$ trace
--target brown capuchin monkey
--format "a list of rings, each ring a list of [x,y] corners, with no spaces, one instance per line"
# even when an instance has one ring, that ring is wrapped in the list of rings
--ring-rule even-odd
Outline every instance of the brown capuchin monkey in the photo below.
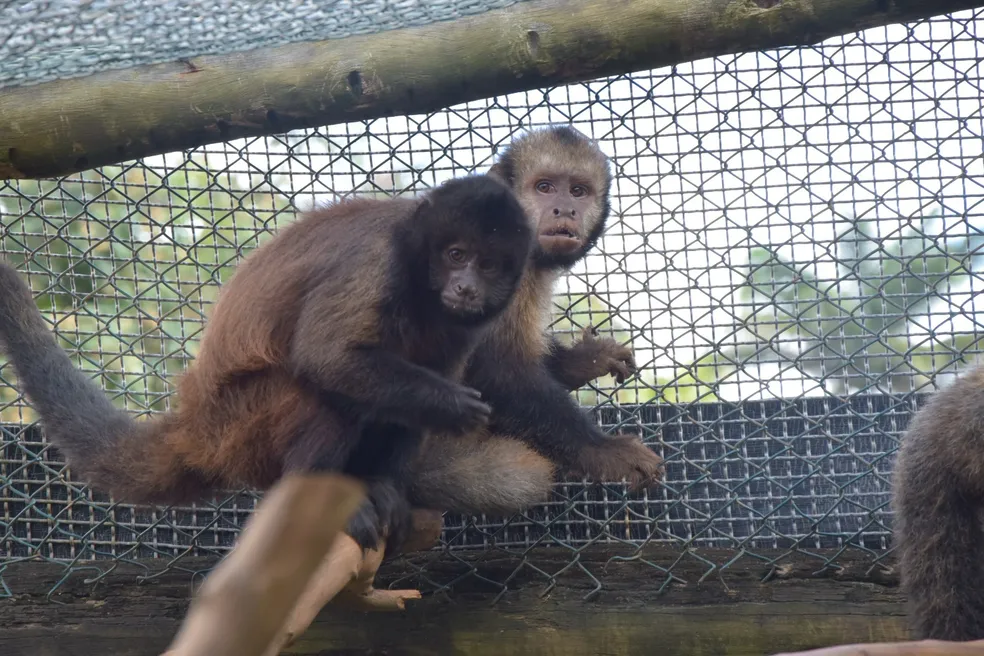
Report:
[[[494,407],[490,427],[457,439],[429,435],[421,448],[411,474],[410,503],[415,507],[414,544],[389,539],[362,561],[354,562],[345,540],[337,541],[324,562],[322,575],[313,579],[284,630],[287,637],[271,647],[269,654],[277,653],[305,630],[323,605],[336,598],[336,603],[351,603],[352,593],[335,598],[339,588],[337,568],[350,568],[359,574],[354,585],[363,606],[383,610],[401,610],[407,591],[376,591],[371,584],[382,560],[436,543],[441,531],[441,513],[422,509],[473,514],[509,515],[549,498],[557,466],[601,481],[626,478],[637,487],[655,481],[661,470],[661,459],[636,436],[605,436],[576,404],[568,392],[602,375],[613,374],[620,383],[636,369],[631,351],[610,339],[597,339],[589,326],[580,342],[570,347],[563,346],[548,333],[554,283],[592,248],[603,231],[609,211],[610,174],[608,158],[588,138],[569,127],[553,127],[529,133],[511,142],[489,173],[507,181],[523,206],[536,237],[531,264],[507,310],[498,317],[474,353],[465,376],[465,383],[479,389]]]
[[[898,551],[902,588],[908,598],[912,624],[918,639],[961,641],[984,639],[984,483],[984,366],[977,366],[934,395],[912,419],[901,442],[893,474],[894,543]]]
[[[493,410],[489,427],[461,440],[431,439],[420,450],[411,487],[411,502],[415,507],[443,509],[466,514],[511,514],[548,498],[557,468],[600,481],[626,480],[636,488],[654,483],[661,473],[662,460],[635,435],[606,436],[568,393],[601,375],[613,374],[620,383],[636,369],[630,350],[610,339],[597,339],[589,326],[580,342],[566,348],[548,332],[555,281],[588,253],[602,234],[610,209],[609,196],[612,179],[608,157],[585,136],[567,125],[529,132],[511,143],[488,172],[508,182],[524,208],[536,238],[531,262],[509,307],[495,321],[469,360],[464,382],[480,391]]]
[[[24,391],[40,415],[47,436],[65,454],[71,467],[87,482],[127,503],[181,503],[237,486],[266,489],[287,471],[336,471],[359,477],[369,484],[369,501],[348,526],[350,535],[364,548],[375,548],[384,533],[398,543],[411,519],[406,494],[411,464],[424,430],[441,433],[446,440],[485,426],[491,411],[476,389],[459,383],[469,352],[513,296],[529,260],[533,238],[523,209],[507,185],[487,175],[449,181],[421,198],[353,199],[304,215],[246,258],[224,287],[204,332],[198,356],[177,384],[177,409],[139,423],[113,406],[98,386],[78,369],[56,343],[21,276],[10,265],[0,264],[0,337]]]

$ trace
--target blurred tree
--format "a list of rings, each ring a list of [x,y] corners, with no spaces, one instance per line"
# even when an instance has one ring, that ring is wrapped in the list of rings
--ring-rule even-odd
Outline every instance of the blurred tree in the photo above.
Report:
[[[967,351],[980,345],[978,332],[936,331],[931,320],[947,316],[974,315],[974,308],[953,306],[953,294],[970,290],[970,276],[980,268],[984,231],[960,221],[948,228],[938,211],[902,222],[899,229],[885,236],[879,233],[892,223],[885,221],[848,220],[831,245],[819,244],[820,257],[814,262],[785,258],[770,246],[752,249],[743,285],[736,295],[737,306],[749,309],[739,316],[742,336],[734,341],[741,345],[726,352],[710,353],[689,368],[690,374],[710,391],[722,380],[747,365],[776,364],[782,369],[793,367],[831,393],[844,394],[857,392],[906,393],[921,388],[931,376],[961,363]]]

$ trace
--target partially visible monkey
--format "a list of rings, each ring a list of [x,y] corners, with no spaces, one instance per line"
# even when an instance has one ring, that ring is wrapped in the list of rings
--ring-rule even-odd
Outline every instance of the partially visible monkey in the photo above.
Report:
[[[536,236],[532,267],[525,272],[514,300],[495,321],[470,360],[464,381],[480,391],[494,409],[489,429],[473,436],[474,446],[467,440],[430,440],[420,451],[410,499],[418,507],[436,508],[469,514],[511,514],[548,498],[557,467],[598,480],[618,480],[624,477],[636,487],[652,483],[660,474],[662,460],[635,435],[606,436],[575,403],[568,392],[610,372],[621,382],[636,369],[630,350],[609,339],[596,339],[590,326],[579,343],[566,348],[548,332],[555,281],[588,253],[603,232],[608,215],[611,178],[608,159],[589,138],[570,127],[560,126],[530,132],[510,143],[489,172],[508,182],[525,209]]]
[[[24,390],[40,414],[47,434],[83,479],[127,502],[180,503],[233,485],[266,488],[287,470],[334,470],[368,479],[370,501],[349,526],[351,535],[365,548],[375,547],[384,528],[396,541],[409,518],[405,477],[422,429],[457,435],[486,425],[490,411],[477,390],[458,383],[467,357],[484,330],[511,299],[529,259],[532,237],[523,210],[507,186],[487,175],[449,181],[420,199],[351,200],[305,215],[247,257],[223,289],[203,335],[199,355],[178,382],[178,409],[141,423],[114,407],[94,382],[77,370],[52,338],[25,282],[9,265],[0,264],[0,336]]]
[[[984,639],[984,483],[984,366],[977,366],[934,395],[912,419],[901,442],[893,475],[894,543],[898,550],[902,587],[908,597],[912,623],[918,638],[957,641]]]

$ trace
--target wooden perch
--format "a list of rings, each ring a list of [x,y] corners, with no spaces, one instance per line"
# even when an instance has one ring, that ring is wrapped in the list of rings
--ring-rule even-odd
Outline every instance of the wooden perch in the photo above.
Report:
[[[325,41],[297,43],[271,48],[138,67],[0,91],[0,178],[47,177],[241,137],[282,133],[292,129],[398,114],[425,112],[480,98],[663,66],[724,54],[791,45],[806,45],[856,30],[978,7],[982,0],[534,0],[452,21]]]
[[[235,549],[210,574],[190,606],[186,619],[165,656],[260,656],[281,628],[338,534],[364,499],[364,486],[352,479],[328,475],[291,475],[284,478],[266,494],[247,524]]]
[[[931,640],[914,642],[882,643],[847,645],[792,653],[777,654],[776,656],[984,656],[984,640],[960,643]]]
[[[338,536],[299,599],[288,619],[269,646],[263,656],[276,656],[306,630],[325,606],[330,602],[363,611],[396,611],[404,609],[406,600],[421,598],[418,590],[378,590],[373,587],[374,578],[384,556],[384,549],[380,548],[364,554],[358,544],[349,536],[343,534]],[[413,533],[402,551],[409,552],[430,548],[439,540],[442,523],[442,513],[437,511],[414,510]]]

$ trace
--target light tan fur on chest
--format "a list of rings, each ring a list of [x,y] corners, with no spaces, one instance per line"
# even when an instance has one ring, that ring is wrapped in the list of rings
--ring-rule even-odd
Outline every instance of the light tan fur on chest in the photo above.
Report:
[[[537,361],[547,354],[550,346],[547,331],[551,316],[553,288],[558,276],[555,272],[530,268],[521,279],[519,288],[511,304],[492,329],[492,338],[502,344],[509,345],[511,351],[523,360],[528,362]]]

